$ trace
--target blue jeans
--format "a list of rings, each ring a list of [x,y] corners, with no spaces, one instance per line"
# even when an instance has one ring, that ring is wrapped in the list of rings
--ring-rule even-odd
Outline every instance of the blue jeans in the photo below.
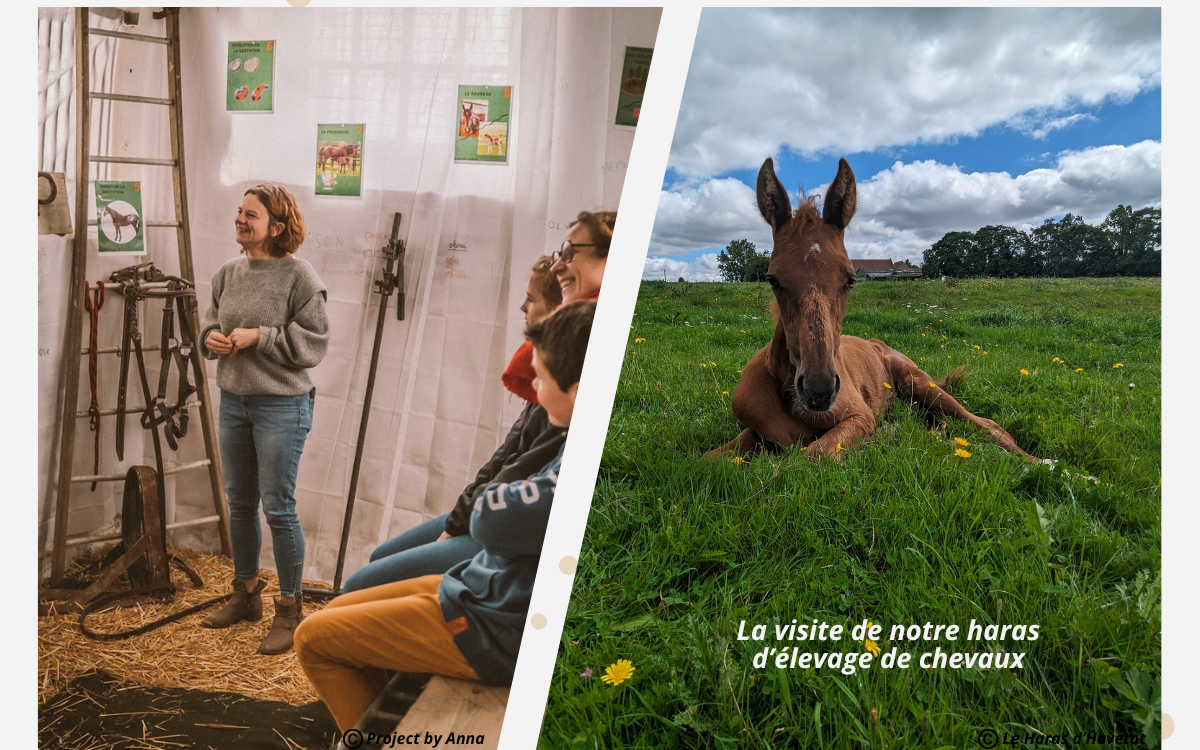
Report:
[[[315,392],[292,396],[241,396],[221,390],[219,444],[229,508],[235,576],[243,580],[258,579],[261,537],[258,507],[260,500],[271,532],[276,566],[282,596],[291,597],[301,589],[305,545],[294,495],[299,462],[312,421]]]
[[[423,523],[385,542],[374,550],[367,565],[356,571],[343,582],[343,592],[349,592],[427,575],[442,574],[458,563],[472,559],[483,547],[468,534],[437,541],[444,529],[448,513]]]

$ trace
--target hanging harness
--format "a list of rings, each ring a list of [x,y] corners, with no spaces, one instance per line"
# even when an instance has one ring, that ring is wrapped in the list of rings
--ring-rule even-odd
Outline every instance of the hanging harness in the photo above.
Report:
[[[186,436],[188,428],[188,398],[197,391],[191,380],[192,368],[197,380],[201,377],[195,351],[193,335],[197,305],[194,285],[185,279],[163,274],[151,262],[115,271],[109,281],[118,284],[125,299],[120,371],[117,404],[117,437],[116,444],[118,459],[124,459],[124,422],[127,409],[127,387],[131,351],[136,355],[139,373],[145,387],[146,409],[141,416],[141,424],[146,430],[164,424],[164,435],[171,450],[178,450],[178,440]],[[142,337],[139,329],[137,303],[143,299],[164,299],[160,350],[161,362],[156,396],[150,394],[141,343]],[[166,399],[172,360],[176,363],[179,375],[176,403],[170,405]],[[157,455],[157,430],[153,430],[155,435]],[[178,337],[175,331],[178,317]]]
[[[99,475],[100,434],[99,425],[98,389],[97,375],[98,371],[98,316],[105,299],[105,285],[102,280],[97,282],[97,288],[92,296],[85,287],[84,294],[84,306],[89,315],[89,324],[88,367],[91,399],[89,409],[89,428],[94,434],[94,452],[93,475]],[[93,481],[89,490],[95,492],[98,483]]]

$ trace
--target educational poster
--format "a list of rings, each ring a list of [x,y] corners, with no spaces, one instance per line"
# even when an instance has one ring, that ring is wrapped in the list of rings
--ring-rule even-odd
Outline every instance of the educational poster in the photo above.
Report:
[[[645,90],[653,52],[653,48],[626,47],[621,79],[615,125],[626,127],[636,127]]]
[[[227,111],[249,111],[272,112],[273,108],[274,41],[246,41],[230,42],[228,46],[226,99]]]
[[[139,181],[96,181],[95,186],[99,249],[100,253],[144,255],[146,253],[142,215],[142,204]]]
[[[315,195],[352,196],[361,196],[362,151],[364,124],[318,124],[317,131]]]
[[[457,135],[455,145],[455,161],[462,163],[508,163],[508,133],[512,90],[512,86],[459,86]]]

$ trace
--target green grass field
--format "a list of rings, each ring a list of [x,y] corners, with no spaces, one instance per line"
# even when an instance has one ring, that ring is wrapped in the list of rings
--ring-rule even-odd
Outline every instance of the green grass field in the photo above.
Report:
[[[642,284],[543,726],[542,747],[630,748],[974,748],[987,740],[987,730],[1031,739],[1084,733],[1137,735],[1139,743],[1157,747],[1160,728],[1160,282],[1156,278],[862,283],[852,291],[843,333],[881,339],[908,355],[936,379],[965,364],[970,374],[955,393],[967,409],[1000,422],[1028,452],[1058,463],[1032,467],[962,421],[929,425],[921,410],[897,399],[874,437],[839,460],[813,465],[798,449],[737,464],[700,458],[741,430],[728,405],[741,368],[773,333],[766,284]],[[884,627],[877,646],[915,654],[911,667],[882,669],[878,660],[852,674],[826,667],[754,667],[753,656],[765,648],[797,645],[818,654],[865,651],[846,636],[839,642],[775,641],[774,627],[794,619],[852,625],[867,619]],[[921,669],[914,660],[937,647],[946,652],[1026,652],[1021,669]],[[967,641],[970,620],[983,625],[1039,625],[1038,640]],[[960,624],[958,641],[890,641],[892,625]],[[620,658],[633,662],[633,677],[614,687],[600,681],[605,668]],[[766,641],[738,640],[741,621],[768,626]],[[968,441],[969,459],[956,457],[954,437]]]

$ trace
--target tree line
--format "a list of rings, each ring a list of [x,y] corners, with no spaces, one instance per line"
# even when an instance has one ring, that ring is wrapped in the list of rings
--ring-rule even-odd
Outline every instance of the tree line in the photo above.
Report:
[[[1098,227],[1088,224],[1080,217],[1069,213],[1058,221],[1048,219],[1028,233],[1006,226],[986,226],[975,232],[949,232],[924,252],[922,269],[926,278],[942,276],[956,277],[989,276],[999,277],[1040,276],[1074,277],[1085,276],[1161,276],[1161,209],[1148,207],[1133,211],[1130,206],[1121,205],[1114,209]]]

